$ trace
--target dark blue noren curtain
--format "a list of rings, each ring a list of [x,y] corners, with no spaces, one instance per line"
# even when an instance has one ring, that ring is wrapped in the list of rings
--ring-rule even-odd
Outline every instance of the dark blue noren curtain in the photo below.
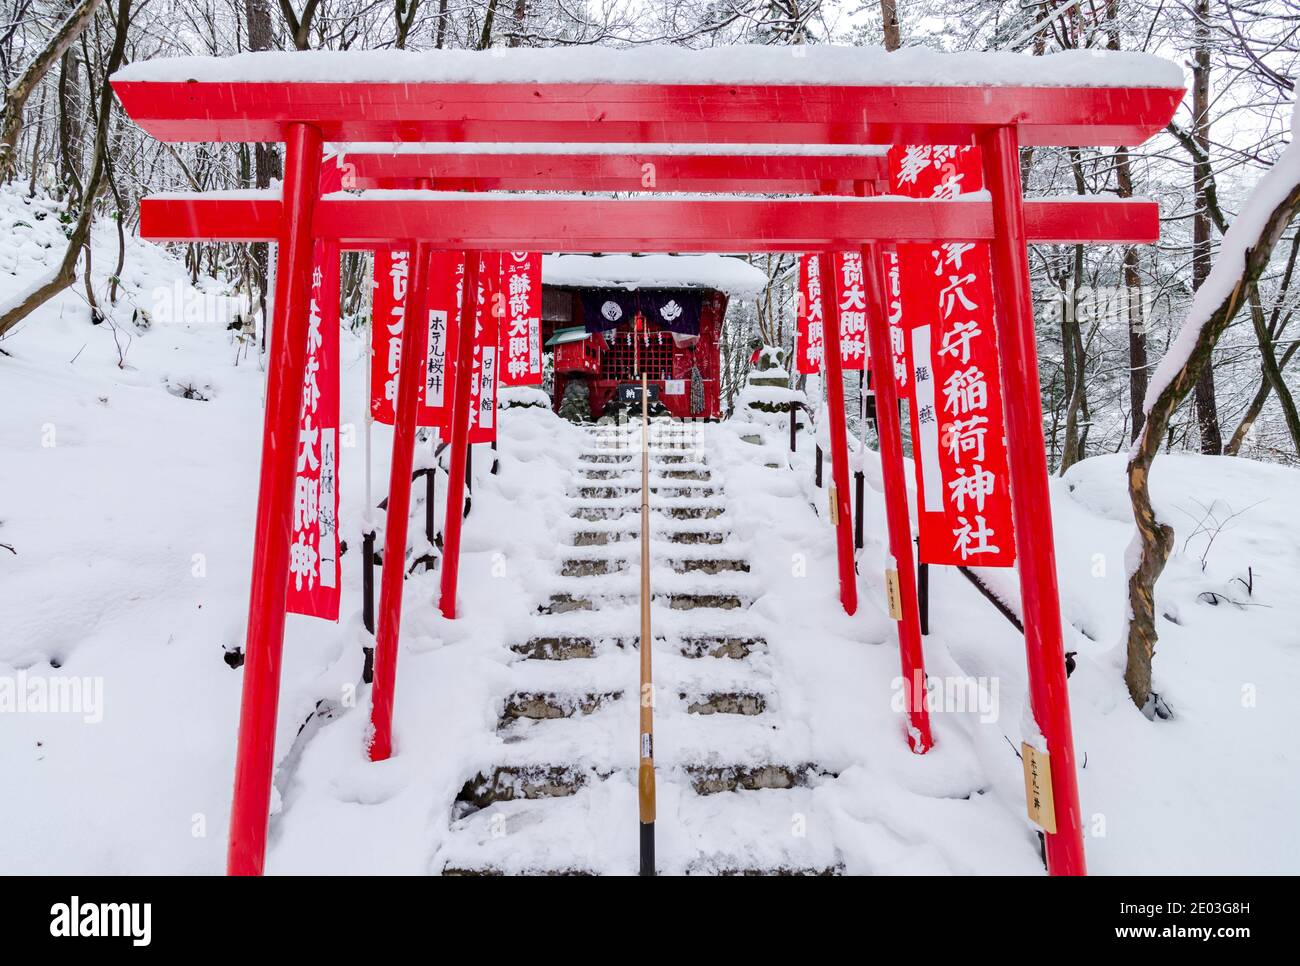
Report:
[[[581,292],[582,317],[585,329],[589,332],[599,332],[624,324],[633,324],[637,310],[637,295],[636,291],[588,289]]]
[[[700,330],[700,320],[704,294],[698,290],[678,290],[663,291],[647,290],[639,292],[639,308],[646,320],[666,330],[685,335],[698,335]]]
[[[703,292],[690,290],[643,290],[637,291],[588,289],[581,292],[583,323],[588,332],[603,331],[624,324],[632,324],[638,311],[643,315],[648,325],[684,335],[699,335]]]

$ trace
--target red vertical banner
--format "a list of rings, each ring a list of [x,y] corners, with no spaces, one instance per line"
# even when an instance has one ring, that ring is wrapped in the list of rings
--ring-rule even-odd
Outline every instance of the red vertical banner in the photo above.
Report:
[[[1015,555],[997,344],[993,326],[993,295],[989,249],[987,243],[899,244],[899,289],[902,295],[902,333],[913,390],[909,393],[920,528],[919,557],[924,563],[993,567],[1013,566]],[[909,146],[893,148],[888,156],[892,191],[909,197],[948,199],[983,188],[979,150],[972,147]]]
[[[867,355],[867,317],[865,284],[860,251],[841,253],[834,261],[838,270],[841,361],[845,369],[863,369]]]
[[[313,265],[296,464],[293,520],[286,612],[337,621],[340,603],[338,512],[339,504],[338,480],[340,411],[340,278],[339,249],[336,242],[316,241],[313,247]],[[339,191],[344,171],[327,156],[321,166],[318,189],[322,195]]]
[[[860,252],[846,252],[837,256],[836,261],[839,305],[841,360],[846,369],[863,369],[867,354],[866,313],[866,293]],[[820,372],[824,358],[824,324],[818,254],[805,254],[800,257],[796,364],[798,373],[809,374]]]
[[[501,256],[501,293],[505,301],[505,313],[501,321],[500,342],[499,381],[502,386],[539,385],[543,382],[541,340],[541,253],[509,252]]]
[[[470,444],[492,442],[496,437],[496,402],[498,346],[501,321],[505,313],[504,304],[505,300],[501,291],[501,253],[487,252],[479,256],[479,286],[477,310],[473,316],[475,327],[474,349],[470,363],[473,368],[469,417],[469,440]],[[470,317],[475,305],[471,303],[462,309],[462,322]]]
[[[371,417],[376,422],[392,425],[394,421],[398,370],[400,365],[402,334],[405,318],[405,307],[409,270],[409,256],[406,250],[376,249],[374,256],[374,290],[372,303],[371,350]]]
[[[434,252],[431,259],[427,300],[427,323],[423,370],[424,374],[418,421],[419,426],[439,427],[445,439],[450,426],[449,420],[454,362],[452,349],[455,345],[459,307],[460,274],[463,270],[463,258],[454,252]]]
[[[796,365],[799,374],[814,374],[820,372],[824,354],[824,326],[819,267],[819,257],[815,254],[800,255],[798,296]]]
[[[897,251],[891,247],[883,253],[883,259],[887,291],[885,299],[888,322],[891,367],[899,400],[910,398],[912,383],[909,372],[909,355],[907,349],[907,338],[903,320],[900,264]]]

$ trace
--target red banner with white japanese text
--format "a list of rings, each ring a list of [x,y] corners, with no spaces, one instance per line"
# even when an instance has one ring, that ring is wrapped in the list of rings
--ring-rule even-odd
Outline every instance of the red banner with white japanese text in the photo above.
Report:
[[[824,325],[818,255],[814,254],[800,255],[799,268],[796,363],[799,374],[814,374],[820,372],[824,355]]]
[[[837,254],[834,260],[839,284],[839,305],[841,358],[844,369],[863,369],[867,356],[867,318],[865,284],[860,250]]]
[[[883,252],[885,282],[887,289],[885,298],[888,321],[891,366],[899,399],[908,399],[912,390],[912,380],[909,373],[906,332],[903,323],[900,264],[897,251],[891,247]]]
[[[474,313],[475,335],[471,361],[472,369],[469,417],[469,440],[470,444],[493,442],[496,437],[496,402],[498,343],[502,306],[500,297],[502,254],[489,252],[480,255],[477,307]],[[462,301],[461,321],[469,318],[474,305],[465,306]]]
[[[397,393],[397,375],[400,367],[402,332],[405,320],[405,306],[409,272],[409,253],[405,250],[377,249],[374,254],[374,288],[372,304],[371,349],[371,417],[376,422],[390,425],[394,424]]]
[[[906,244],[897,246],[906,353],[913,386],[909,393],[920,528],[919,559],[925,563],[987,567],[1013,566],[1015,555],[998,353],[993,321],[993,292],[989,249],[987,243],[952,242],[940,244]],[[975,147],[898,146],[888,154],[892,193],[919,198],[948,199],[983,188],[980,154]]]
[[[336,241],[316,241],[313,250],[313,270],[307,327],[307,341],[299,422],[288,590],[285,611],[337,621],[340,603],[338,512],[339,502],[338,478],[340,413],[339,250]],[[342,171],[327,158],[321,169],[320,193],[340,190]]]
[[[501,281],[498,299],[503,301],[504,313],[501,317],[499,379],[501,386],[540,385],[543,381],[541,335],[541,312],[542,290],[540,253],[508,252],[501,255]]]
[[[449,418],[454,384],[453,372],[459,304],[460,271],[463,267],[463,258],[454,252],[434,252],[431,258],[428,277],[426,338],[423,355],[423,383],[420,394],[418,426],[438,427],[444,440],[448,437],[450,422]]]
[[[834,261],[837,272],[842,365],[846,369],[863,369],[867,355],[866,312],[866,295],[860,251],[837,253]],[[804,374],[819,373],[824,357],[824,313],[821,301],[820,260],[818,254],[805,254],[800,257],[799,272],[797,371]]]

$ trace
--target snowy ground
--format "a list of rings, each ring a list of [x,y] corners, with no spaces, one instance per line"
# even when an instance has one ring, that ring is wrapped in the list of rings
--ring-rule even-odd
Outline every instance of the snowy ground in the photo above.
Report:
[[[157,249],[132,242],[115,324],[92,327],[81,295],[65,292],[0,346],[0,544],[0,631],[0,676],[75,676],[103,682],[99,714],[1,713],[0,873],[222,872],[241,674],[222,659],[243,638],[263,380],[255,359],[240,359],[220,315],[234,304],[182,292],[207,315],[133,330],[129,300],[146,305],[185,272]],[[1121,457],[1090,459],[1052,487],[1063,603],[1080,664],[1070,683],[1092,872],[1300,872],[1300,770],[1293,741],[1300,674],[1300,524],[1290,510],[1300,473],[1239,460],[1174,455],[1157,460],[1152,481],[1158,510],[1178,528],[1177,552],[1160,584],[1156,686],[1176,716],[1150,723],[1129,704],[1120,675],[1124,551],[1130,536]],[[879,464],[866,456],[868,544],[860,559],[862,610],[852,619],[837,612],[832,532],[824,519],[825,494],[813,490],[808,438],[790,469],[784,431],[772,427],[759,447],[740,438],[756,429],[732,423],[708,428],[703,445],[725,484],[736,536],[746,546],[759,596],[746,617],[762,624],[771,648],[764,667],[789,739],[839,778],[813,785],[814,814],[848,872],[1041,872],[1016,755],[1025,685],[1020,637],[957,573],[934,571],[927,667],[939,683],[972,676],[998,701],[981,709],[934,713],[937,747],[924,758],[909,754],[892,701],[898,664],[892,625],[883,614]],[[396,756],[370,765],[362,752],[367,693],[349,699],[360,672],[359,565],[355,551],[344,556],[344,617],[338,626],[290,616],[279,727],[280,772],[269,863],[271,872],[430,872],[447,839],[452,800],[465,780],[502,751],[496,725],[515,656],[507,646],[533,628],[535,604],[555,589],[566,489],[584,434],[538,409],[503,412],[499,475],[490,475],[486,449],[475,458],[474,510],[466,526],[459,622],[437,616],[435,574],[408,580],[395,724]],[[9,192],[0,197],[0,299],[63,250],[57,223]],[[612,790],[608,814],[588,814],[592,840],[609,844],[609,871],[631,871],[633,796]],[[351,543],[361,524],[363,449],[344,449],[342,529]],[[361,422],[364,388],[361,343],[344,333],[344,422]],[[754,835],[789,834],[790,807],[781,803],[757,819]],[[321,699],[342,705],[339,715],[295,739],[298,727]],[[386,478],[386,438],[375,439],[376,486]],[[116,257],[108,236],[95,248],[97,272]],[[632,733],[605,742],[635,762]],[[182,386],[196,387],[206,400],[178,396]],[[989,578],[1014,598],[1014,580]]]

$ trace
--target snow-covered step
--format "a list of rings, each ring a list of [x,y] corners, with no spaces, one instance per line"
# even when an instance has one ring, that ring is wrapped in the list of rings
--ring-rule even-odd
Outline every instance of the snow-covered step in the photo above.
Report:
[[[559,661],[592,659],[605,650],[636,646],[635,639],[610,636],[600,637],[563,633],[536,636],[512,645],[511,650],[525,659],[540,661]],[[736,634],[704,634],[674,638],[673,644],[682,656],[691,659],[709,657],[721,659],[742,660],[754,653],[766,650],[766,642],[761,636]],[[656,648],[668,647],[670,642],[666,639],[656,642]]]
[[[636,600],[636,595],[592,590],[581,594],[556,593],[538,604],[537,613],[545,615],[563,614],[575,611],[598,610],[606,606],[614,606],[623,609]],[[654,592],[651,597],[654,602],[663,603],[675,610],[694,610],[713,609],[729,610],[745,608],[752,605],[754,598],[728,593],[700,593],[696,592],[666,593]]]
[[[639,556],[634,558],[622,555],[578,556],[567,554],[559,573],[566,577],[584,577],[614,575],[636,570],[639,565]],[[701,573],[713,575],[727,572],[748,573],[750,569],[748,562],[738,556],[685,556],[666,558],[661,555],[655,560],[657,565],[670,567],[676,574]],[[605,548],[571,548],[573,549],[603,549]]]
[[[715,609],[677,610],[667,607],[661,600],[654,600],[651,609],[652,624],[656,639],[674,640],[715,637],[765,638],[769,625],[766,619],[757,616],[752,609]],[[568,636],[602,638],[635,639],[640,627],[640,607],[633,602],[623,606],[604,606],[597,610],[586,610],[553,615],[532,616],[529,637]]]
[[[563,718],[591,715],[612,702],[624,700],[625,691],[612,689],[592,691],[557,690],[516,690],[508,696],[498,722],[498,731],[509,735],[508,740],[524,740],[529,735],[519,727],[525,723],[543,723]],[[769,695],[758,689],[731,688],[724,690],[712,689],[688,691],[678,689],[677,698],[688,714],[708,715],[723,714],[751,717],[761,715],[768,709]]]
[[[671,500],[683,498],[716,498],[721,491],[721,486],[712,483],[675,480],[652,479],[649,488],[652,498],[652,504],[657,500]],[[584,482],[573,488],[573,497],[584,500],[607,500],[624,498],[629,494],[640,495],[642,489],[640,479],[635,480],[595,483]]]
[[[664,775],[658,784],[655,863],[660,874],[837,874],[844,865],[831,837],[836,821],[820,786],[701,797]],[[433,861],[433,871],[448,874],[634,874],[639,866],[635,822],[637,809],[635,777],[618,773],[559,800],[512,800],[458,819]]]
[[[560,524],[557,534],[561,541],[576,546],[601,546],[639,539],[640,533],[639,515],[628,515],[624,518],[608,520],[588,520],[578,521],[570,518]],[[722,544],[730,535],[730,528],[726,521],[717,518],[681,520],[661,515],[655,515],[650,518],[651,537],[677,544]]]
[[[608,702],[621,699],[624,692],[616,690],[601,691],[515,691],[507,699],[497,729],[502,730],[521,720],[545,720],[591,714]]]

